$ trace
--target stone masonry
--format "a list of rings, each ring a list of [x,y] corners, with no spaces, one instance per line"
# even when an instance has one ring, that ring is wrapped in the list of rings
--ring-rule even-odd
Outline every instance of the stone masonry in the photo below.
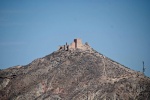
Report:
[[[69,45],[69,49],[73,49],[80,48],[81,49],[83,45],[82,42],[82,40],[80,39],[74,39],[74,41]]]
[[[73,39],[75,40],[69,45],[67,43],[64,45],[59,47],[59,50],[64,50],[68,51],[69,50],[73,50],[78,48],[79,49],[84,49],[84,50],[88,48],[90,46],[86,43],[87,44],[82,44],[82,40],[78,38],[77,39]]]

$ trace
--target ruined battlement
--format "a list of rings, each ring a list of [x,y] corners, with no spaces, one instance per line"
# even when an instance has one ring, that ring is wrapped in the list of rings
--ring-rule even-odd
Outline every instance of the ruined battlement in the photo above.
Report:
[[[69,49],[71,49],[82,48],[83,44],[82,45],[82,40],[78,38],[79,39],[74,39],[74,41],[69,45]]]
[[[77,49],[87,49],[85,48],[89,47],[88,43],[82,44],[82,40],[78,38],[76,39],[74,39],[74,40],[69,46],[66,42],[66,45],[61,46],[60,45],[59,50],[66,50],[66,51],[75,49],[79,48]]]

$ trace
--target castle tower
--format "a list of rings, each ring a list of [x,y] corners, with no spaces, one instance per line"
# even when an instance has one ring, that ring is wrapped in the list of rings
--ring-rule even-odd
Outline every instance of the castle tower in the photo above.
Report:
[[[69,45],[66,43],[66,45],[61,46],[60,45],[59,50],[64,50],[68,51],[70,49],[77,49],[75,48],[81,49],[85,49],[86,45],[84,45],[82,44],[82,40],[78,38],[77,39],[73,39],[75,40]]]
[[[74,39],[75,44],[75,48],[81,48],[82,46],[82,40],[80,39]]]
[[[74,40],[69,46],[70,50],[71,49],[81,48],[83,46],[82,41],[81,39],[74,39]]]

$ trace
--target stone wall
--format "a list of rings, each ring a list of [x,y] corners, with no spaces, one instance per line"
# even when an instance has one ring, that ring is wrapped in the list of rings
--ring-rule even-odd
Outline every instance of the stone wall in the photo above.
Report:
[[[75,42],[73,42],[69,45],[69,49],[75,49]]]
[[[79,49],[86,50],[90,48],[91,47],[87,44],[89,43],[83,44],[82,45],[82,40],[78,38],[76,39],[74,39],[74,40],[69,46],[66,42],[66,45],[61,46],[60,45],[59,50],[66,50],[67,51],[73,49],[77,49],[78,48]]]
[[[81,48],[79,49],[81,49],[83,45],[82,42],[82,40],[80,39],[74,39],[74,41],[69,45],[69,49]]]
[[[82,40],[80,39],[75,39],[74,42],[75,40],[76,48],[82,48],[83,44],[82,45]]]

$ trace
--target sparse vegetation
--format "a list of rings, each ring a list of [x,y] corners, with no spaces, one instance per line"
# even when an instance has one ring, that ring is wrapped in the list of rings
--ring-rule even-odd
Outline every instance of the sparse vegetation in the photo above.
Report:
[[[53,53],[42,58],[37,59],[25,66],[22,66],[18,68],[11,68],[0,71],[0,76],[4,78],[0,78],[0,100],[12,99],[19,100],[31,100],[35,99],[42,100],[40,99],[63,100],[84,100],[82,99],[99,100],[104,99],[108,100],[112,100],[116,98],[119,100],[123,98],[126,100],[133,99],[143,99],[150,100],[150,78],[146,77],[142,74],[138,74],[137,78],[137,72],[130,69],[122,65],[99,53],[91,48],[84,50],[78,49],[66,51],[67,50],[59,50]],[[14,77],[9,79],[8,77]]]

